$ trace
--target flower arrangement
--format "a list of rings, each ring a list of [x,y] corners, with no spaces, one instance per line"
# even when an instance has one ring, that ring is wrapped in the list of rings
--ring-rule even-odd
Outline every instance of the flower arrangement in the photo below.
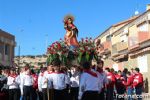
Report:
[[[93,61],[91,60],[96,59],[97,61],[97,57],[96,48],[94,44],[94,40],[91,38],[85,37],[87,38],[82,38],[80,42],[79,40],[79,47],[74,49],[75,50],[70,50],[69,48],[61,38],[60,40],[53,43],[47,48],[47,54],[49,55],[47,61],[49,65],[53,60],[57,60],[61,62],[61,64],[65,65],[67,66],[72,65],[72,61],[76,60],[78,64],[81,64],[86,61]]]

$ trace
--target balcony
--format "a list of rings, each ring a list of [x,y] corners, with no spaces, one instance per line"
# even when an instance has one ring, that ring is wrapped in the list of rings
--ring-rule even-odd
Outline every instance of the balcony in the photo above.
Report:
[[[117,43],[117,51],[122,51],[126,49],[128,49],[128,43],[126,42],[121,42]]]
[[[119,53],[124,50],[128,49],[128,43],[126,42],[120,42],[116,43],[116,44],[112,46],[112,56],[118,56],[122,53]]]
[[[112,46],[112,56],[114,57],[119,55],[119,53],[117,49],[117,44],[116,44]]]
[[[129,37],[129,43],[128,41],[129,49],[130,50],[138,50],[136,49],[140,48],[141,44],[144,44],[145,42],[150,40],[150,32],[145,32],[147,31],[143,32],[145,31],[141,31],[139,32],[138,32],[137,36],[135,36]]]
[[[139,43],[142,43],[146,41],[150,40],[150,32],[145,32],[147,31],[143,32],[145,31],[142,31],[138,32],[138,35]]]
[[[100,50],[101,55],[103,53],[110,52],[111,48],[111,41],[106,41],[102,43],[102,48]]]

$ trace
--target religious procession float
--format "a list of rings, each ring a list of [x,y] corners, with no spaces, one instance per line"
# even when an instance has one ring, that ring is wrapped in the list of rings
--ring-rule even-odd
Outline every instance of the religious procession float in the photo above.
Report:
[[[87,38],[83,38],[79,41],[77,40],[78,34],[79,33],[77,28],[74,24],[74,17],[72,15],[68,15],[64,18],[63,23],[64,21],[64,27],[66,31],[66,33],[64,39],[65,40],[61,39],[53,43],[47,48],[47,52],[48,56],[47,62],[48,66],[53,60],[57,60],[57,61],[61,62],[62,65],[69,67],[76,65],[81,65],[85,62],[87,61],[92,62],[94,59],[95,61],[99,59],[98,52],[99,47],[100,43],[100,40],[96,40],[96,41],[91,38],[85,37]]]

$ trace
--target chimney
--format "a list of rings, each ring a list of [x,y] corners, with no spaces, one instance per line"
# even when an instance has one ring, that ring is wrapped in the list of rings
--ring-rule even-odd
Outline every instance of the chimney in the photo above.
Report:
[[[146,10],[148,10],[146,11],[150,10],[150,4],[147,4]]]

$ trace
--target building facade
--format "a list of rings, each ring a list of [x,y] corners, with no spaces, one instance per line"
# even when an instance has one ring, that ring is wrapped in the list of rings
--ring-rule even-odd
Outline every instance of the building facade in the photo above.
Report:
[[[13,66],[14,52],[15,44],[16,46],[15,40],[15,36],[12,35],[0,29],[0,66]]]
[[[16,56],[14,59],[15,64],[16,66],[14,67],[19,67],[17,68],[22,67],[23,67],[27,65],[31,66],[31,67],[39,69],[41,66],[46,67],[47,65],[46,66],[47,56],[45,55],[38,55],[34,56],[32,55],[28,55],[26,56]]]
[[[99,36],[98,35],[97,39],[101,39],[102,47],[99,51],[99,52],[103,59],[105,64],[104,65],[108,67],[114,68],[116,71],[121,70],[125,69],[123,68],[128,68],[129,70],[136,67],[139,67],[141,72],[143,73],[145,82],[148,81],[146,82],[150,81],[150,38],[150,5],[147,5],[147,9],[146,12],[143,13],[132,17],[125,21],[113,25],[104,32]],[[146,84],[148,85],[145,85],[145,91],[148,92],[150,91],[150,84]]]

